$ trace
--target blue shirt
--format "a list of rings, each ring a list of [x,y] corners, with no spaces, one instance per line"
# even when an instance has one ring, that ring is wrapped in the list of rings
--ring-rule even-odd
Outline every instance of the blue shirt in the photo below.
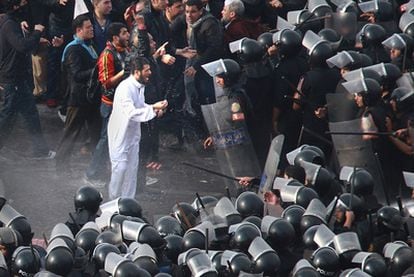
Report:
[[[107,17],[106,19],[105,26],[102,27],[98,22],[94,16],[93,28],[94,30],[94,38],[93,38],[95,49],[98,55],[99,56],[106,46],[107,36],[107,30],[109,26],[112,22]]]

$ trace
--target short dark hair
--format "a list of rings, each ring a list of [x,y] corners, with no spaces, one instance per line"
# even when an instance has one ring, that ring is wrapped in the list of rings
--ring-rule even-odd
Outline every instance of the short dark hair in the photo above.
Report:
[[[149,62],[145,57],[137,56],[139,55],[135,55],[131,57],[130,62],[130,71],[132,75],[136,70],[140,71],[143,70],[144,66],[145,65],[149,64]]]
[[[196,6],[198,10],[202,9],[203,7],[203,2],[200,0],[189,0],[184,4],[187,6]]]
[[[174,5],[176,3],[181,3],[184,1],[180,0],[167,0],[167,6],[170,7]]]
[[[290,165],[285,168],[285,174],[290,178],[291,178],[295,179],[303,184],[305,183],[306,177],[306,173],[304,169],[302,167],[294,165]]]
[[[112,41],[113,40],[113,36],[119,36],[122,28],[127,28],[125,24],[119,22],[115,22],[110,24],[107,30],[107,39],[108,41]]]
[[[82,15],[79,15],[73,20],[72,25],[72,29],[74,34],[76,34],[76,29],[78,28],[82,28],[84,22],[90,20],[90,17],[85,14],[80,14]]]

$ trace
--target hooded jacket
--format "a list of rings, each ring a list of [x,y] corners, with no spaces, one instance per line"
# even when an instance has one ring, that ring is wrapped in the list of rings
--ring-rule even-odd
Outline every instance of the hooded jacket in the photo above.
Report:
[[[35,30],[35,31],[24,37],[19,23],[15,21],[12,16],[5,14],[0,14],[0,84],[8,84],[17,83],[25,79],[27,71],[26,57],[30,54],[30,51],[34,50],[39,43],[41,32]]]

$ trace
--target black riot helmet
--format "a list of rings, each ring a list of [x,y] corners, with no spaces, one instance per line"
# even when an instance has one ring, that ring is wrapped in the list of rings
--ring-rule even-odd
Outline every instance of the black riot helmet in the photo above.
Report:
[[[326,60],[333,56],[334,52],[331,45],[327,42],[323,42],[319,44],[318,44],[310,54],[309,63],[311,67],[326,67]]]
[[[329,42],[334,50],[337,51],[342,41],[342,37],[334,30],[330,28],[324,28],[318,32],[318,35],[323,39]]]
[[[371,107],[371,106],[375,106],[381,98],[381,93],[382,91],[380,85],[376,80],[368,78],[364,79],[362,79],[354,80],[343,83],[344,87],[351,93],[357,94],[361,96],[362,96],[364,106]]]
[[[166,245],[164,251],[164,252],[167,257],[172,263],[177,264],[177,260],[180,253],[183,252],[183,238],[177,235],[170,234],[165,237]]]
[[[414,92],[412,89],[405,87],[398,87],[392,92],[390,100],[395,101],[397,112],[401,112],[410,111],[413,109],[414,105]]]
[[[332,9],[326,1],[316,0],[308,0],[308,10],[312,13],[317,17],[323,17],[327,14],[328,14],[332,13]]]
[[[0,245],[4,246],[7,250],[7,254],[5,258],[7,259],[11,258],[12,253],[13,253],[18,246],[21,245],[22,241],[21,235],[16,231],[12,229],[9,227],[1,227],[0,230]]]
[[[92,260],[94,263],[97,270],[102,269],[104,268],[104,264],[107,254],[112,252],[114,253],[121,254],[120,250],[114,245],[107,243],[99,243],[95,248],[92,255]]]
[[[132,198],[120,198],[118,204],[119,214],[127,216],[137,217],[142,218],[142,208],[136,199]]]
[[[371,194],[372,194],[374,187],[374,180],[371,174],[366,170],[362,168],[357,168],[354,174],[353,171],[347,180],[349,184],[349,186],[353,186],[354,193],[358,196],[367,196]],[[350,193],[351,189],[351,188],[347,189]]]
[[[97,245],[101,243],[108,243],[113,245],[120,246],[122,243],[122,236],[120,232],[115,232],[111,230],[108,230],[104,231],[97,236],[95,243]]]
[[[200,232],[198,232],[194,230],[190,230],[183,236],[182,241],[183,239],[183,249],[184,251],[188,250],[192,248],[196,248],[203,249],[205,248],[205,241],[206,239],[204,235]]]
[[[242,42],[241,47],[241,51],[239,52],[239,56],[240,60],[243,64],[247,64],[255,62],[261,61],[265,53],[265,52],[261,45],[255,40],[249,38],[245,38]]]
[[[371,276],[385,277],[387,274],[387,265],[383,257],[377,253],[362,252],[358,252],[353,258],[352,263],[360,265],[361,270],[366,273],[367,273]]]
[[[267,50],[269,47],[273,45],[273,39],[272,41],[273,34],[269,32],[264,32],[257,38],[257,42],[263,47],[263,49]]]
[[[227,250],[223,252],[221,260],[221,264],[226,267],[228,272],[232,273],[232,276],[238,276],[242,272],[250,272],[252,266],[252,262],[246,254],[240,252],[236,252]]]
[[[55,274],[66,276],[72,270],[74,263],[74,259],[72,251],[67,245],[64,240],[60,238],[56,238],[48,245],[46,258],[45,265],[45,269]]]
[[[261,237],[256,237],[252,242],[248,250],[249,253],[252,258],[253,264],[253,272],[258,273],[263,273],[264,276],[276,276],[279,270],[281,262],[279,257],[275,250]]]
[[[362,29],[360,33],[361,39],[362,44],[364,48],[375,47],[381,46],[382,41],[386,38],[386,30],[381,26],[377,24],[366,24]]]
[[[246,252],[250,244],[256,237],[261,236],[261,232],[259,228],[255,225],[251,223],[245,222],[236,225],[237,226],[232,234],[230,241],[230,248],[235,249]],[[229,231],[230,233],[234,230],[231,228],[235,225],[230,226]]]
[[[305,233],[309,228],[313,226],[322,224],[326,224],[326,209],[322,202],[318,199],[313,199],[311,203],[310,203],[303,216],[302,217],[301,222],[300,224],[302,233]]]
[[[132,247],[133,258],[132,256],[132,261],[141,268],[145,269],[147,271],[153,276],[160,272],[160,271],[157,264],[158,263],[157,258],[157,256],[153,249],[148,245],[146,244],[139,244],[134,242],[129,246],[130,250]]]
[[[188,229],[196,225],[196,220],[198,216],[198,213],[196,209],[189,204],[184,202],[182,202],[178,203],[179,207],[176,203],[172,208],[172,213],[175,218],[180,222],[183,227],[183,228]],[[187,226],[187,221],[188,219],[188,221],[191,226]],[[186,217],[187,220],[185,220]]]
[[[364,68],[363,70],[362,68],[362,78],[367,79],[367,78],[372,79],[376,81],[381,85],[383,83],[383,79],[381,75],[377,72],[371,69]]]
[[[282,218],[275,218],[271,216],[265,216],[262,221],[262,229],[267,236],[266,239],[271,246],[275,249],[279,249],[288,247],[292,244],[295,239],[295,230],[291,223],[289,223],[286,219]]]
[[[346,210],[352,210],[354,213],[356,217],[357,217],[364,214],[365,212],[365,208],[363,200],[361,198],[354,194],[348,193],[345,193],[341,194],[338,201],[337,206]]]
[[[12,271],[15,276],[32,276],[40,270],[41,266],[41,259],[39,254],[36,249],[26,246],[22,246],[17,248],[13,254],[12,259]]]
[[[104,267],[106,272],[110,274],[111,276],[116,277],[150,277],[151,275],[145,270],[139,267],[131,261],[117,254],[111,252],[107,254]]]
[[[89,253],[87,254],[82,248],[78,247],[77,247],[74,252],[74,263],[73,267],[72,272],[79,273],[79,274],[85,270],[88,263],[90,257]]]
[[[132,221],[140,223],[145,223],[145,221],[143,219],[136,217],[127,216],[118,214],[114,214],[111,216],[110,223],[110,228],[113,230],[120,230],[122,224],[125,220]]]
[[[124,221],[122,224],[122,236],[124,240],[129,241],[135,241],[141,243],[145,243],[151,246],[155,250],[160,249],[165,246],[165,241],[160,235],[154,227],[148,224],[130,221]]]
[[[386,89],[391,89],[395,87],[395,83],[397,79],[399,79],[402,75],[402,73],[400,69],[397,65],[390,63],[384,63],[385,75],[383,78],[384,79],[383,84]]]
[[[12,207],[8,204],[4,204],[0,211],[0,220],[3,224],[3,226],[8,227],[18,232],[21,236],[21,245],[30,245],[33,235],[30,224],[26,218]]]
[[[314,240],[315,234],[317,231],[319,227],[319,225],[313,225],[306,229],[306,230],[303,234],[302,239],[306,249],[315,250],[319,247],[318,246],[315,242]]]
[[[243,219],[244,222],[249,222],[255,225],[259,228],[261,228],[262,219],[260,217],[256,216],[250,216]]]
[[[253,192],[247,191],[242,193],[241,193],[236,200],[235,204],[236,210],[240,213],[242,217],[255,216],[262,217],[263,215],[264,203],[258,195]]]
[[[388,21],[393,19],[394,13],[394,9],[392,5],[389,1],[383,0],[378,0],[377,4],[378,6],[376,13],[375,11],[375,16],[377,21]]]
[[[383,250],[384,256],[388,261],[389,266],[388,267],[390,276],[399,276],[403,275],[403,272],[407,270],[413,264],[414,260],[414,253],[412,249],[405,243],[400,241],[397,241],[392,243],[388,243],[385,245]]]
[[[414,41],[412,37],[404,33],[400,33],[398,34],[394,34],[382,42],[383,45],[389,49],[396,49],[402,51],[407,51],[407,54],[411,54],[413,49],[414,43]]]
[[[311,148],[304,148],[303,150],[298,153],[294,160],[294,164],[298,166],[301,166],[301,162],[303,161],[316,164],[319,165],[324,166],[325,162],[325,157],[322,151],[322,155],[318,152]]]
[[[174,234],[176,235],[183,236],[184,234],[184,230],[181,225],[179,221],[175,218],[171,216],[164,216],[160,218],[159,218],[154,225],[154,226],[163,238],[164,237],[170,234]]]
[[[74,198],[74,204],[76,211],[82,210],[86,210],[92,213],[92,214],[96,214],[103,199],[102,195],[96,188],[89,186],[83,186],[76,191]]]
[[[272,39],[274,44],[277,46],[278,52],[280,56],[289,57],[297,55],[300,51],[301,51],[302,47],[301,43],[302,39],[299,33],[295,31],[288,29],[284,29],[274,33]]]
[[[321,276],[315,268],[306,260],[302,259],[296,264],[292,272],[292,277],[319,277]],[[308,265],[298,266],[298,264],[302,262],[303,262],[307,264]]]
[[[222,72],[222,73],[215,75],[224,79],[224,83],[226,87],[229,87],[236,83],[239,79],[241,74],[241,68],[239,64],[235,61],[231,59],[223,59],[224,66],[226,71]]]
[[[100,229],[98,227],[95,222],[87,222],[77,234],[76,233],[75,240],[75,244],[79,247],[83,249],[86,253],[92,253],[95,247],[95,242],[97,238],[100,233]]]
[[[402,226],[404,222],[404,218],[403,218],[398,210],[390,206],[384,206],[377,211],[377,223],[379,226],[383,226],[387,230],[391,231],[395,231],[399,230]]]
[[[313,14],[307,9],[302,9],[304,10],[292,11],[288,12],[287,17],[289,22],[298,26],[299,26],[299,30],[303,33],[304,33],[309,30],[311,30],[317,32],[322,28],[320,20],[316,20],[316,16]]]
[[[360,58],[360,67],[364,67],[373,65],[373,61],[371,57],[366,54],[362,53],[359,54]]]
[[[20,217],[22,218],[18,218],[12,222],[9,226],[20,234],[22,238],[22,245],[28,245],[30,244],[34,234],[31,229],[31,228],[30,224],[26,218]]]
[[[312,253],[310,260],[313,265],[321,275],[322,276],[335,276],[336,273],[340,270],[340,266],[339,257],[335,250],[333,248],[329,247],[320,247]]]
[[[291,205],[284,210],[282,214],[282,217],[286,219],[294,228],[297,235],[299,237],[301,233],[300,226],[301,219],[305,211],[306,210],[302,207],[298,205]]]
[[[318,193],[313,189],[308,187],[302,187],[299,191],[297,195],[296,202],[296,204],[301,206],[305,208],[307,208],[307,207],[312,200],[319,197]]]
[[[319,67],[323,68],[328,66],[326,60],[330,58],[335,54],[331,44],[312,31],[307,31],[302,41],[302,45],[306,47],[308,51],[309,59],[309,63],[311,68],[315,68]]]

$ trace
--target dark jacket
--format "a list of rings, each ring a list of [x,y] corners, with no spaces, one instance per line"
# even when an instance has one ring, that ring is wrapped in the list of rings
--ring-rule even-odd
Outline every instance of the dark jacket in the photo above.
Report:
[[[204,72],[200,65],[222,58],[223,48],[223,29],[219,21],[213,16],[206,11],[205,10],[201,16],[205,18],[193,29],[194,34],[197,53],[197,57],[193,66],[197,71]],[[176,18],[170,27],[173,33],[173,38],[176,43],[177,47],[182,46],[182,38],[186,37],[186,33],[187,25],[185,15],[183,15]]]
[[[222,56],[223,50],[223,32],[222,27],[220,23],[215,17],[211,16],[212,17],[206,17],[204,21],[196,27],[194,28],[194,32],[198,55],[195,62],[193,66],[197,71],[202,70],[201,65],[218,59]],[[202,16],[203,16],[208,12],[204,12]]]
[[[65,55],[65,59],[63,65],[63,69],[65,73],[68,84],[68,106],[79,106],[88,105],[88,102],[86,98],[86,85],[88,81],[91,76],[92,71],[97,61],[91,57],[87,51],[80,45],[71,45],[67,50]]]
[[[154,41],[157,43],[157,47],[159,47],[164,43],[169,40],[170,36],[170,32],[169,25],[164,16],[163,13],[155,10],[151,7],[151,10],[144,10],[143,15],[145,20],[145,24],[149,33],[153,36]]]
[[[75,1],[68,1],[66,5],[60,5],[58,0],[43,0],[43,5],[50,10],[49,19],[49,28],[48,32],[50,37],[64,35],[66,40],[70,39],[72,32],[72,23],[74,15],[74,11]],[[93,11],[93,6],[91,1],[84,1],[85,3],[89,10],[89,11]]]
[[[27,68],[26,57],[32,50],[36,48],[39,43],[41,33],[38,31],[34,31],[28,36],[24,37],[19,23],[18,23],[10,16],[2,13],[0,16],[0,83],[15,83],[25,79],[27,76]]]

